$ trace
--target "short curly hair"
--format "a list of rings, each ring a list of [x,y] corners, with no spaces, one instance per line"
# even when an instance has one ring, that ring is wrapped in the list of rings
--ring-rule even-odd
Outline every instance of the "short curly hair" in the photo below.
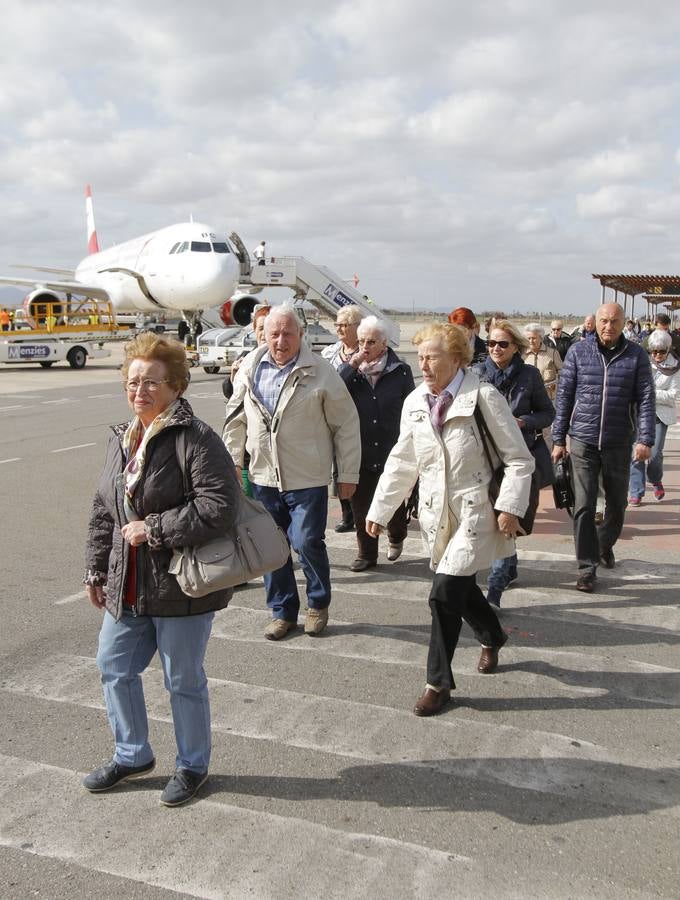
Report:
[[[340,308],[336,314],[336,320],[349,325],[357,325],[364,317],[364,313],[360,307],[355,304],[348,304]]]
[[[433,323],[419,330],[413,338],[412,343],[417,347],[423,342],[440,337],[446,352],[458,361],[459,367],[464,367],[469,364],[473,356],[473,352],[467,331],[462,326],[446,323]]]
[[[182,394],[186,391],[190,381],[189,364],[187,358],[185,346],[177,340],[149,332],[145,332],[138,335],[124,346],[125,354],[121,370],[123,381],[127,382],[129,367],[133,360],[137,359],[162,362],[166,367],[168,384],[172,389]]]

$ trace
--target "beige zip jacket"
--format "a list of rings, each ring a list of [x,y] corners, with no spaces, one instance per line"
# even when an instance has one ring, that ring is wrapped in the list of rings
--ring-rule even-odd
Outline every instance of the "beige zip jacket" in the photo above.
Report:
[[[242,467],[246,449],[250,456],[249,477],[252,483],[284,491],[329,485],[334,457],[337,464],[339,482],[358,484],[361,458],[359,420],[355,405],[344,383],[333,367],[303,343],[296,363],[283,385],[273,416],[258,400],[253,391],[253,380],[258,364],[267,351],[267,346],[257,348],[245,357],[234,381],[234,393],[227,404],[223,440],[237,467]]]

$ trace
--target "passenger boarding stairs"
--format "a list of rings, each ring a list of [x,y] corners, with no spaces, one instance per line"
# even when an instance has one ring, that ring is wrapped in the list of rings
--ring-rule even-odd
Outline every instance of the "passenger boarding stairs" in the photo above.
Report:
[[[282,286],[292,288],[297,303],[308,302],[334,320],[339,308],[352,304],[361,308],[365,315],[373,315],[379,318],[385,327],[389,344],[396,348],[400,344],[400,325],[391,320],[384,312],[349,283],[325,266],[318,266],[301,257],[275,257],[263,265],[250,265],[249,260],[242,260],[240,288],[247,292],[258,291],[266,287]],[[234,244],[234,234],[231,239]]]

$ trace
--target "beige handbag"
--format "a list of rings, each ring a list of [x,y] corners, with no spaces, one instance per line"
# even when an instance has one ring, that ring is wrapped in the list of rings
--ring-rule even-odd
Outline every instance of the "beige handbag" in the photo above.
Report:
[[[290,555],[290,548],[285,534],[262,504],[244,494],[240,498],[239,508],[234,525],[230,532],[199,547],[186,547],[174,551],[168,571],[175,576],[182,591],[192,597],[201,597],[209,593],[244,583],[283,566]],[[177,455],[183,476],[185,493],[188,497],[191,492],[186,465],[186,449],[184,429],[179,429],[177,440]]]

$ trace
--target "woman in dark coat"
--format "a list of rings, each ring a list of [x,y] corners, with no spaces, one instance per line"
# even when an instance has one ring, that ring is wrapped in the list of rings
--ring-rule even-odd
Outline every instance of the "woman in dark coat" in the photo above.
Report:
[[[339,367],[338,372],[343,379],[356,405],[360,420],[362,456],[359,483],[351,501],[357,537],[358,557],[350,567],[352,571],[362,571],[376,566],[378,555],[378,538],[370,536],[365,529],[366,516],[386,460],[399,435],[401,411],[405,399],[415,386],[411,370],[387,345],[387,339],[383,323],[374,315],[361,320],[358,329],[359,349],[350,359]],[[394,514],[388,525],[388,560],[396,561],[401,554],[407,531],[406,505],[402,503]]]
[[[528,347],[528,342],[508,320],[499,320],[494,322],[489,334],[488,345],[489,354],[485,361],[474,367],[481,379],[494,385],[506,399],[536,464],[536,476],[539,489],[552,481],[552,469],[549,452],[542,435],[542,429],[552,424],[555,413],[554,406],[549,398],[542,378],[537,368],[526,364],[521,355]],[[508,585],[517,578],[517,554],[503,559],[495,560],[489,573],[487,600],[499,608],[502,594]]]
[[[135,414],[130,422],[114,428],[94,500],[87,541],[86,591],[91,604],[104,612],[97,657],[107,711],[115,742],[114,758],[85,778],[83,784],[91,792],[104,792],[127,780],[144,776],[156,767],[148,736],[148,725],[141,676],[157,650],[170,697],[177,746],[176,769],[160,797],[162,803],[172,807],[189,801],[207,778],[211,744],[208,687],[203,662],[215,611],[227,607],[232,590],[221,590],[196,599],[185,595],[168,569],[175,548],[202,545],[224,533],[234,524],[240,490],[233,463],[219,436],[195,416],[183,395],[190,378],[184,346],[175,341],[145,332],[127,345],[122,374],[129,405]],[[185,464],[192,492],[187,496],[177,452],[177,434],[185,432]]]

